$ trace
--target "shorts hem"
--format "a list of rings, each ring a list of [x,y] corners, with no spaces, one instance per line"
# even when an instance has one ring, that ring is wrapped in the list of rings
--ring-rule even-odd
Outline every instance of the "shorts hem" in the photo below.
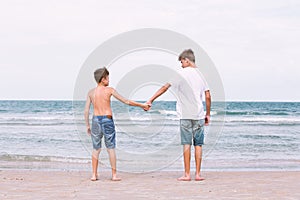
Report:
[[[181,143],[181,145],[193,145],[190,143]]]
[[[106,149],[115,149],[117,147],[106,147]]]
[[[205,144],[194,144],[194,146],[203,146]]]

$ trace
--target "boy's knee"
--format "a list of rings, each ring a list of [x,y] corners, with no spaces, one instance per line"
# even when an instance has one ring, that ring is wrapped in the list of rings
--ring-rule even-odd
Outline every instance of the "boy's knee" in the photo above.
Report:
[[[99,154],[101,150],[101,148],[97,149],[93,149],[93,153],[95,154]]]
[[[115,148],[107,148],[107,151],[108,153],[116,151],[115,150]]]

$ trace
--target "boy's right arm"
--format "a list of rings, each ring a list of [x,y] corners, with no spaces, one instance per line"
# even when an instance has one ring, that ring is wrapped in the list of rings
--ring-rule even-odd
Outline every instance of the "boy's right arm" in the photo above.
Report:
[[[167,83],[159,89],[146,103],[150,104],[151,105],[156,98],[157,98],[166,92],[171,86],[171,84],[169,83]]]
[[[130,100],[127,99],[120,95],[116,90],[112,88],[112,95],[117,99],[125,104],[132,106],[137,106],[142,108],[146,111],[150,109],[150,105],[148,104],[144,104],[140,103]]]
[[[89,112],[91,103],[91,99],[89,95],[88,93],[85,106],[84,113],[85,122],[87,130],[87,134],[89,134],[90,136],[91,132],[89,121]]]

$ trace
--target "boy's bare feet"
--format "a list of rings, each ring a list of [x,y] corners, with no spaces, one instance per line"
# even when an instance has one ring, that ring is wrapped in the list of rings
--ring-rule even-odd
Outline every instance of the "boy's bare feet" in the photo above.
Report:
[[[206,179],[203,177],[201,177],[198,175],[195,176],[195,181],[202,181]]]
[[[121,178],[117,177],[118,176],[113,176],[111,180],[114,181],[121,181]]]
[[[177,179],[179,181],[191,181],[191,180],[190,176],[183,176]]]
[[[94,175],[92,175],[91,181],[95,181],[98,180],[98,176]]]

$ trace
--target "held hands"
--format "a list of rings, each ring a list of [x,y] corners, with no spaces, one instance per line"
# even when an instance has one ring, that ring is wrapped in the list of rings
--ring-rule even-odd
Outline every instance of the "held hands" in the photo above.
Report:
[[[146,107],[147,108],[143,107],[144,111],[149,111],[151,109],[152,103],[152,102],[148,100],[148,101],[143,104],[144,105],[148,106]]]
[[[151,106],[151,104],[150,104],[146,102],[147,103],[142,104],[142,109],[143,107],[144,111],[146,111],[150,110]]]

